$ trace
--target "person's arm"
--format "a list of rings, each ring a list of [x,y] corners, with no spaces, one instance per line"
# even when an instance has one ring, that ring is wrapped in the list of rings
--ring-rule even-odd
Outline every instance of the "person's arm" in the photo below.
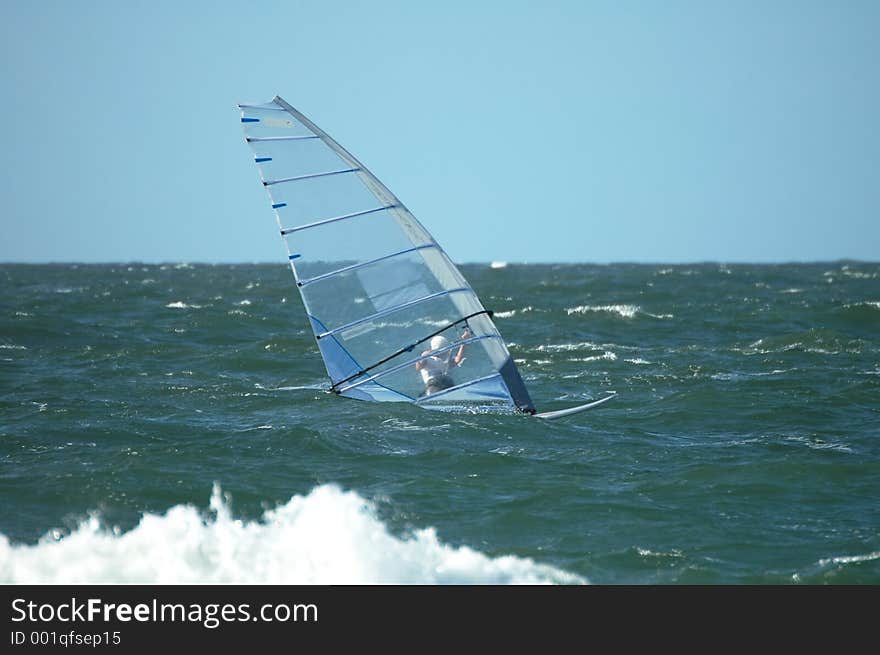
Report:
[[[453,359],[454,366],[459,366],[464,357],[463,353],[465,348],[463,343],[459,348],[456,355]],[[469,338],[472,334],[468,328],[465,329],[461,336],[462,340]]]

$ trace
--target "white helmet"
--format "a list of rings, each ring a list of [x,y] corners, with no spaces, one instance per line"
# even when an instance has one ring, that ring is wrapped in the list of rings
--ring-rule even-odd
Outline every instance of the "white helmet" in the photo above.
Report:
[[[436,350],[441,349],[447,346],[449,342],[444,336],[440,335],[436,335],[431,339],[430,344],[431,350]]]

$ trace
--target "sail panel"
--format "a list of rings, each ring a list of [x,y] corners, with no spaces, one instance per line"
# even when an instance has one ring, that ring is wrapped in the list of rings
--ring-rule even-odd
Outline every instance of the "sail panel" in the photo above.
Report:
[[[285,138],[301,136],[316,136],[316,134],[301,122],[273,102],[258,106],[241,107],[241,121],[247,138],[261,139],[272,138]]]
[[[316,137],[309,139],[252,142],[251,146],[256,160],[264,180],[274,180],[351,167],[335,153],[326,147],[320,139]]]
[[[417,398],[416,402],[427,407],[438,404],[445,406],[458,403],[467,404],[478,402],[482,404],[487,404],[507,407],[511,406],[511,395],[500,374],[494,373],[483,378],[479,378],[429,396]]]
[[[496,371],[495,363],[500,352],[505,352],[502,340],[494,329],[481,329],[477,321],[469,320],[467,333],[461,323],[454,324],[448,320],[450,304],[436,299],[432,302],[412,306],[405,310],[389,314],[330,335],[357,361],[374,363],[367,373],[374,375],[406,361],[419,357],[430,348],[430,341],[433,336],[442,336],[455,349],[470,338],[487,336],[492,338],[465,344],[463,352],[464,359],[460,367],[465,372],[478,369],[483,359]],[[389,351],[384,341],[386,334],[394,334],[393,339],[401,344],[396,350]],[[401,350],[399,355],[388,358]]]
[[[286,235],[285,238],[291,251],[301,254],[303,258],[296,263],[302,280],[313,278],[356,264],[363,264],[419,246],[430,245],[434,242],[427,239],[414,242],[402,233],[393,215],[385,209],[334,221]],[[411,257],[402,256],[395,264],[406,266]],[[388,262],[383,260],[376,264],[387,270]]]
[[[386,206],[377,200],[354,173],[320,174],[347,169],[334,167],[326,168],[315,166],[309,172],[313,177],[297,176],[289,182],[282,182],[266,186],[273,205],[277,205],[279,219],[283,228],[287,229],[300,227],[323,220],[351,214]]]
[[[460,366],[452,365],[446,375],[449,381],[449,387],[463,385],[475,380],[498,374],[491,360],[482,344],[502,339],[498,335],[470,337],[435,351],[430,350],[408,355],[406,359],[393,365],[386,363],[384,370],[370,371],[368,375],[358,376],[340,388],[343,393],[360,387],[369,382],[376,382],[414,398],[425,398],[425,385],[416,367],[417,363],[429,356],[428,352],[436,353],[440,356],[453,359],[461,348],[466,356]]]
[[[261,105],[241,105],[242,125],[286,245],[294,273],[334,391],[348,397],[383,402],[415,402],[427,406],[459,403],[511,407],[534,412],[529,396],[500,334],[476,294],[441,247],[392,192],[347,151],[290,105],[278,98]],[[425,396],[425,382],[417,366],[430,353],[443,353],[449,363],[447,388],[433,399]],[[431,351],[431,339],[442,336],[446,340],[439,350]]]

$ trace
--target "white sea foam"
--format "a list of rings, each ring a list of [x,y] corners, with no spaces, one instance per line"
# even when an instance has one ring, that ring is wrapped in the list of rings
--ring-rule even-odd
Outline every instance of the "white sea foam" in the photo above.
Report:
[[[842,274],[847,277],[858,279],[875,279],[878,277],[878,273],[874,272],[873,273],[869,273],[858,271],[852,271],[848,266],[844,266],[841,270]]]
[[[534,307],[528,306],[517,310],[501,311],[497,311],[493,313],[493,318],[509,318],[514,316],[518,313],[525,313],[534,311]]]
[[[641,556],[645,558],[672,558],[676,559],[685,557],[681,550],[673,548],[670,552],[654,551],[646,548],[636,547],[636,552]]]
[[[259,383],[255,383],[254,387],[258,389],[272,391],[310,390],[324,391],[327,386],[319,384],[300,386],[290,386],[268,387],[263,386]]]
[[[860,302],[852,303],[844,305],[844,308],[849,309],[859,307],[869,307],[880,310],[880,301],[862,301]]]
[[[832,556],[820,559],[802,571],[793,573],[791,578],[795,583],[799,583],[803,582],[805,578],[809,581],[817,576],[826,576],[836,570],[840,570],[849,565],[858,565],[867,562],[873,562],[880,559],[880,551],[874,551],[863,554]]]
[[[787,441],[802,444],[811,449],[816,450],[830,450],[848,453],[852,453],[853,449],[845,444],[834,442],[828,442],[814,436],[806,437],[804,436],[794,435],[783,437]]]
[[[577,343],[549,344],[543,344],[534,349],[540,352],[558,352],[573,351],[587,349],[599,349],[603,346],[592,342],[579,342]]]
[[[186,303],[182,301],[174,301],[176,302],[169,303],[165,305],[166,308],[189,309],[200,309],[202,305],[197,305],[193,304],[191,305]]]
[[[566,352],[586,350],[600,350],[604,351],[615,350],[638,350],[640,347],[632,346],[628,346],[612,343],[598,344],[598,343],[586,341],[586,342],[551,344],[542,344],[531,350],[542,352]]]
[[[616,314],[625,318],[634,318],[636,314],[640,311],[640,307],[632,305],[613,304],[615,305],[582,305],[570,308],[565,310],[568,315],[579,314],[584,314],[592,312],[603,312]]]
[[[601,355],[597,355],[588,357],[580,358],[569,358],[568,362],[569,361],[574,362],[589,362],[602,360],[613,361],[617,361],[617,355],[610,351],[606,351]]]
[[[829,565],[833,565],[857,563],[880,559],[880,551],[876,551],[862,555],[838,556],[820,559],[818,563],[820,566],[825,567]]]
[[[13,545],[0,534],[0,584],[191,584],[268,583],[275,584],[586,584],[584,578],[530,559],[511,556],[490,557],[468,547],[455,547],[442,543],[433,527],[422,529],[400,538],[391,534],[377,516],[376,507],[356,494],[333,485],[321,485],[306,496],[294,496],[286,504],[265,512],[261,520],[236,520],[215,484],[210,503],[211,513],[207,516],[191,505],[176,505],[162,515],[146,514],[135,528],[124,533],[103,527],[97,517],[87,520],[68,536],[51,530],[35,545]]]
[[[568,315],[579,314],[585,314],[593,312],[601,312],[615,314],[623,318],[630,319],[634,318],[638,315],[642,315],[661,320],[666,320],[674,318],[674,314],[655,314],[642,310],[640,306],[624,304],[614,304],[612,305],[582,305],[570,308],[565,310]]]

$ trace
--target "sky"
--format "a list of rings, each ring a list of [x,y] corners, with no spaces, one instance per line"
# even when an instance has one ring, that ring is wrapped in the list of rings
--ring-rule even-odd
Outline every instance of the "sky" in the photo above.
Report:
[[[777,262],[880,258],[880,2],[697,1],[521,2],[513,1],[385,2],[63,1],[3,2],[0,77],[4,136],[0,156],[0,262],[284,262],[286,253],[242,132],[237,102],[265,102],[279,94],[337,140],[388,186],[457,262]]]

